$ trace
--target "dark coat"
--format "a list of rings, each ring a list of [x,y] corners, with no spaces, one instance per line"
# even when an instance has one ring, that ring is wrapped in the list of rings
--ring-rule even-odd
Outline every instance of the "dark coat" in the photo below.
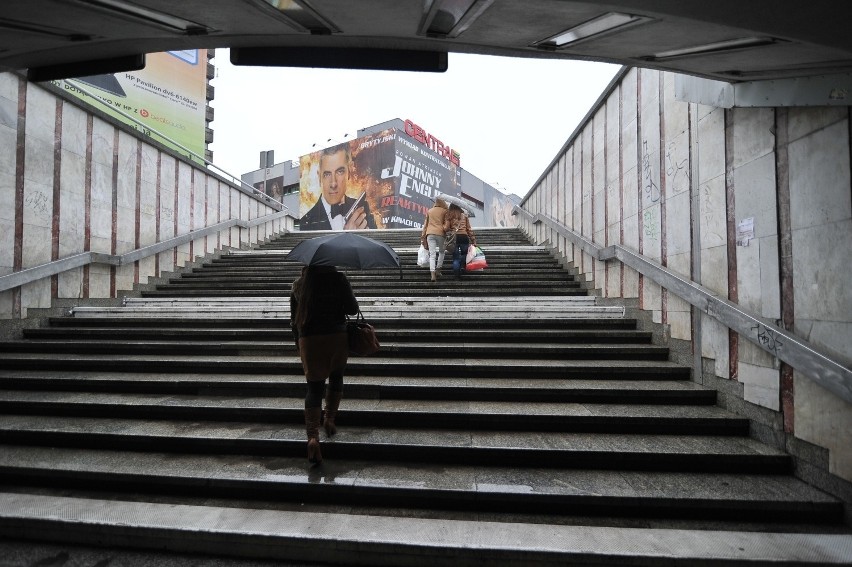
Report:
[[[296,328],[295,317],[299,304],[303,299],[305,276],[301,277],[294,282],[290,297],[291,325],[297,337],[304,336],[327,334],[345,331],[346,315],[358,314],[359,306],[347,277],[332,267],[317,266],[310,282],[311,290],[311,300],[307,306],[307,320],[301,328]]]

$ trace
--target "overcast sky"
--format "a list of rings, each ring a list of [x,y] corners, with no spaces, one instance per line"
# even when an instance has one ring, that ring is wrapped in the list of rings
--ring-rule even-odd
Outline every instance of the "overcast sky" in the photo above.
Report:
[[[217,49],[214,61],[216,67],[213,132],[214,164],[236,177],[259,168],[259,151],[274,150],[276,164],[337,142],[356,137],[357,130],[396,118],[409,119],[461,154],[462,168],[498,188],[524,197],[620,67],[616,65],[575,61],[560,61],[451,54],[447,73],[423,73],[281,68],[237,67],[230,65],[228,50]]]

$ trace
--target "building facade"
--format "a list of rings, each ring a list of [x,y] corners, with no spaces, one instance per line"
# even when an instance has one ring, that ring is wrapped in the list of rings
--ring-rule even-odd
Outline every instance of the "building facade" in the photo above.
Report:
[[[466,202],[473,214],[472,226],[512,227],[517,225],[517,219],[511,214],[513,206],[521,199],[502,192],[461,167],[461,156],[429,135],[412,121],[398,118],[358,130],[357,138],[300,157],[298,161],[292,160],[274,163],[267,152],[261,152],[261,168],[242,175],[242,181],[281,202],[300,219],[318,204],[322,193],[318,166],[323,152],[345,144],[350,155],[351,165],[346,194],[351,200],[363,196],[371,216],[370,228],[421,228],[425,213],[440,194],[459,198]]]

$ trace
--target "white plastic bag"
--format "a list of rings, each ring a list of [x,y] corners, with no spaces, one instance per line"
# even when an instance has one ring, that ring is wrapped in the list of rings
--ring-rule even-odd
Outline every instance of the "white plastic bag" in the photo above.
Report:
[[[476,253],[476,247],[472,245],[470,245],[467,252],[466,259],[466,263],[470,263],[473,259]]]
[[[429,267],[429,262],[430,260],[429,255],[429,251],[421,244],[418,250],[417,265],[421,267]]]
[[[484,253],[481,248],[472,246],[469,248],[475,250],[473,257],[467,263],[465,267],[466,271],[479,271],[485,269],[487,265],[486,259]]]

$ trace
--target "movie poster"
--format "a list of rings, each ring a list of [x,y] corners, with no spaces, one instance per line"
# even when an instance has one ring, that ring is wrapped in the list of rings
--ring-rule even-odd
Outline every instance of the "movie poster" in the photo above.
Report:
[[[461,172],[458,166],[417,142],[403,132],[398,131],[393,164],[382,171],[382,176],[395,180],[396,192],[383,203],[391,208],[392,212],[387,228],[422,228],[425,216],[439,194],[454,196],[460,196],[461,192],[460,182]]]
[[[459,196],[461,172],[458,167],[429,149],[415,142],[403,132],[393,128],[300,157],[300,230],[331,230],[409,228],[421,228],[426,214],[439,193]]]

